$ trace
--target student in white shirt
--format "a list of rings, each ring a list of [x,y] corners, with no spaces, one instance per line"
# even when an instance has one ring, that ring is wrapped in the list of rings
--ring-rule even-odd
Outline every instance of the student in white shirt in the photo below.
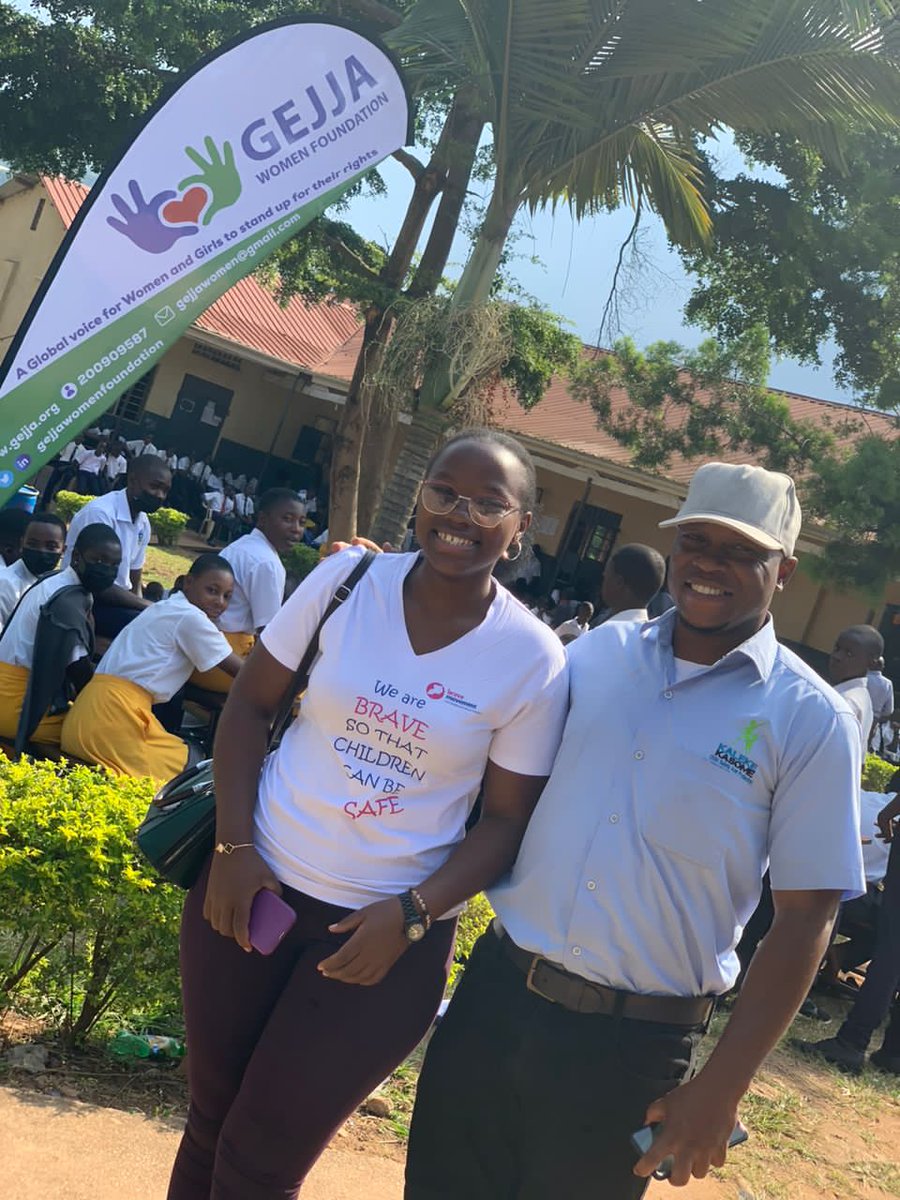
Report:
[[[270,625],[234,684],[216,741],[217,834],[222,849],[189,895],[183,921],[183,972],[192,1108],[170,1187],[170,1200],[227,1192],[268,1200],[293,1194],[336,1128],[426,1033],[442,999],[456,916],[468,897],[508,869],[556,751],[567,702],[567,667],[560,642],[491,577],[497,562],[518,544],[530,520],[536,483],[530,457],[516,442],[491,430],[460,434],[435,455],[420,494],[416,526],[422,554],[379,556],[326,626],[299,717],[263,766],[266,734],[320,616],[365,551],[354,548],[332,556],[307,577]],[[278,892],[300,917],[271,960],[248,953],[247,923],[252,900],[262,887]],[[482,816],[467,835],[466,822],[483,783]]]
[[[78,489],[81,494],[97,495],[101,490],[101,473],[105,468],[107,460],[106,448],[108,444],[104,441],[100,441],[94,450],[90,451],[84,456],[79,464],[77,482]]]
[[[182,590],[146,609],[117,636],[101,660],[92,680],[81,692],[66,717],[62,728],[61,749],[79,759],[103,765],[120,774],[151,777],[162,783],[186,768],[189,748],[182,738],[166,731],[152,712],[153,705],[167,702],[182,688],[195,669],[206,670],[215,666],[234,677],[242,664],[214,623],[227,607],[233,587],[233,575],[229,564],[214,553],[199,556],[184,579]]]
[[[199,458],[190,466],[190,474],[197,481],[202,483],[204,479],[204,471],[208,475],[209,470],[203,460]]]
[[[865,760],[873,724],[873,711],[870,692],[867,683],[867,675],[873,661],[877,660],[883,652],[883,639],[876,629],[868,625],[850,626],[838,635],[829,660],[829,678],[832,684],[850,706],[859,722],[862,757]]]
[[[232,648],[242,659],[249,655],[257,635],[277,613],[283,603],[286,578],[286,571],[280,556],[302,540],[302,518],[296,494],[288,489],[270,489],[259,499],[256,529],[237,539],[222,550],[222,555],[231,565],[236,579],[231,603],[218,623]],[[231,685],[231,678],[218,670],[194,674],[192,681],[196,686],[212,691],[228,691]]]
[[[84,436],[79,434],[63,448],[54,462],[53,469],[41,497],[41,508],[46,509],[49,505],[57,491],[68,487],[76,476],[79,463],[88,453],[84,444]]]
[[[11,566],[0,570],[0,630],[6,624],[23,594],[43,576],[55,570],[65,547],[66,535],[66,525],[60,517],[51,513],[37,513],[29,519],[25,530],[21,557]]]
[[[74,619],[71,611],[48,613],[47,606],[65,599],[56,595],[64,588],[79,585],[92,597],[108,588],[117,573],[122,551],[117,535],[107,525],[98,523],[83,527],[75,539],[68,567],[39,581],[24,595],[0,636],[0,737],[15,739],[21,714],[29,693],[30,679],[43,634],[48,631],[60,644],[63,650],[49,665],[50,672],[55,672],[46,708],[29,733],[29,740],[44,744],[59,744],[67,691],[84,687],[91,675],[90,655],[93,650],[93,635],[84,609],[90,610],[89,600],[85,599]],[[43,675],[49,664],[42,657],[41,684],[47,683]]]
[[[641,544],[628,544],[619,548],[610,558],[605,569],[602,588],[602,601],[608,612],[601,619],[603,623],[610,621],[648,621],[647,606],[663,585],[666,569],[665,561],[662,555],[652,547]]]
[[[894,692],[892,680],[883,674],[884,658],[880,656],[876,664],[867,674],[867,683],[872,701],[874,718],[876,722],[884,722],[890,718],[894,710]]]
[[[99,521],[115,529],[122,546],[122,558],[114,584],[105,594],[96,598],[94,606],[94,618],[98,635],[113,638],[148,605],[141,593],[141,575],[151,531],[147,514],[156,512],[166,500],[171,484],[171,472],[156,455],[144,455],[129,462],[125,488],[90,501],[72,518],[69,545],[85,526]],[[68,549],[63,560],[64,567],[71,560]]]
[[[593,605],[588,602],[581,602],[578,606],[575,616],[569,620],[556,627],[555,632],[562,644],[566,645],[589,631],[591,621],[594,611]]]
[[[123,443],[116,443],[110,448],[104,472],[107,484],[107,490],[113,489],[121,477],[127,473],[128,460],[123,451]]]
[[[191,465],[191,460],[189,455],[181,455],[177,461],[177,470],[183,473],[188,472]]]
[[[0,510],[0,566],[10,567],[20,558],[25,530],[30,520],[30,514],[25,510],[18,508],[5,508]]]

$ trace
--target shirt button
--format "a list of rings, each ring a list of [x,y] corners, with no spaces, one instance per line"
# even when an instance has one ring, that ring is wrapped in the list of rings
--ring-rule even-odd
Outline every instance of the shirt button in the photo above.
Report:
[[[636,750],[633,755],[634,759],[640,761],[646,756],[642,750]]]
[[[619,819],[619,814],[614,813],[609,816],[609,821],[612,825],[618,823]]]
[[[576,945],[572,949],[572,954],[577,957],[581,955],[582,952],[581,947]]]
[[[597,885],[595,881],[589,880],[586,885],[588,890],[592,891],[596,890]]]
[[[673,691],[669,689],[663,693],[665,699],[669,700],[673,698]]]

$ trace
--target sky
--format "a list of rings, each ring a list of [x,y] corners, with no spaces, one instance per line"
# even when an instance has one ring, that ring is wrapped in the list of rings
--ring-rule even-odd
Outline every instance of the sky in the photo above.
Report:
[[[568,322],[569,328],[589,344],[597,345],[598,331],[620,247],[633,223],[633,211],[629,208],[575,222],[565,207],[519,217],[513,259],[507,268],[511,276],[532,296]],[[620,303],[620,330],[642,347],[657,340],[670,340],[694,346],[706,335],[703,330],[683,323],[683,309],[692,289],[691,280],[682,267],[679,255],[669,247],[662,222],[650,212],[642,220],[642,254],[650,262]],[[362,235],[384,246],[392,245],[408,202],[412,181],[404,167],[392,160],[380,166],[388,188],[385,197],[357,197],[341,215]],[[771,386],[829,400],[849,401],[851,396],[836,385],[830,368],[834,347],[822,347],[823,368],[787,359],[772,362]],[[714,148],[721,169],[735,173],[744,168],[740,153],[727,137]],[[458,276],[464,264],[469,240],[460,234],[454,245],[448,276]],[[608,345],[613,338],[605,334],[601,344]],[[480,195],[481,184],[472,189]]]

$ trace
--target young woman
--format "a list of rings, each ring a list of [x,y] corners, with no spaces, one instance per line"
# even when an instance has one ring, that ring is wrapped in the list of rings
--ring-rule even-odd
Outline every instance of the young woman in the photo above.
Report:
[[[508,870],[555,756],[568,701],[565,652],[555,635],[527,612],[491,575],[500,558],[517,556],[535,501],[534,465],[516,441],[492,431],[470,431],[453,438],[435,455],[420,494],[416,530],[421,553],[381,555],[326,625],[299,718],[264,763],[267,732],[321,615],[364,551],[354,547],[324,560],[267,626],[233,688],[216,738],[217,854],[187,899],[181,933],[191,1106],[168,1200],[288,1200],[342,1122],[427,1032],[442,998],[458,912],[466,900]],[[270,958],[251,951],[247,924],[253,899],[262,888],[278,893],[296,913],[296,923]],[[482,817],[467,836],[464,826],[483,782]]]
[[[61,745],[63,752],[126,775],[151,777],[161,782],[172,778],[187,766],[189,746],[179,736],[166,731],[151,709],[168,701],[184,686],[193,671],[216,667],[233,677],[242,665],[215,624],[229,604],[235,582],[230,565],[216,554],[203,554],[194,562],[183,583],[183,590],[146,608],[114,639],[93,676],[68,713],[62,728]]]
[[[296,493],[284,488],[273,488],[264,493],[259,502],[256,527],[224,548],[221,555],[231,564],[235,581],[233,600],[219,624],[233,651],[243,659],[248,656],[259,633],[281,608],[284,598],[286,571],[280,556],[302,540],[304,510]],[[197,686],[220,692],[229,691],[232,678],[225,673],[215,670],[193,675],[192,682]]]

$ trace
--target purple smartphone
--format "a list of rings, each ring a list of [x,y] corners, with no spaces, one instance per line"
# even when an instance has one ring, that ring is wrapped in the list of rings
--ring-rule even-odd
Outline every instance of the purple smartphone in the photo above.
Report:
[[[292,908],[273,892],[267,889],[261,889],[255,896],[252,904],[249,925],[249,939],[253,948],[263,955],[270,955],[277,947],[296,921],[296,914]]]

